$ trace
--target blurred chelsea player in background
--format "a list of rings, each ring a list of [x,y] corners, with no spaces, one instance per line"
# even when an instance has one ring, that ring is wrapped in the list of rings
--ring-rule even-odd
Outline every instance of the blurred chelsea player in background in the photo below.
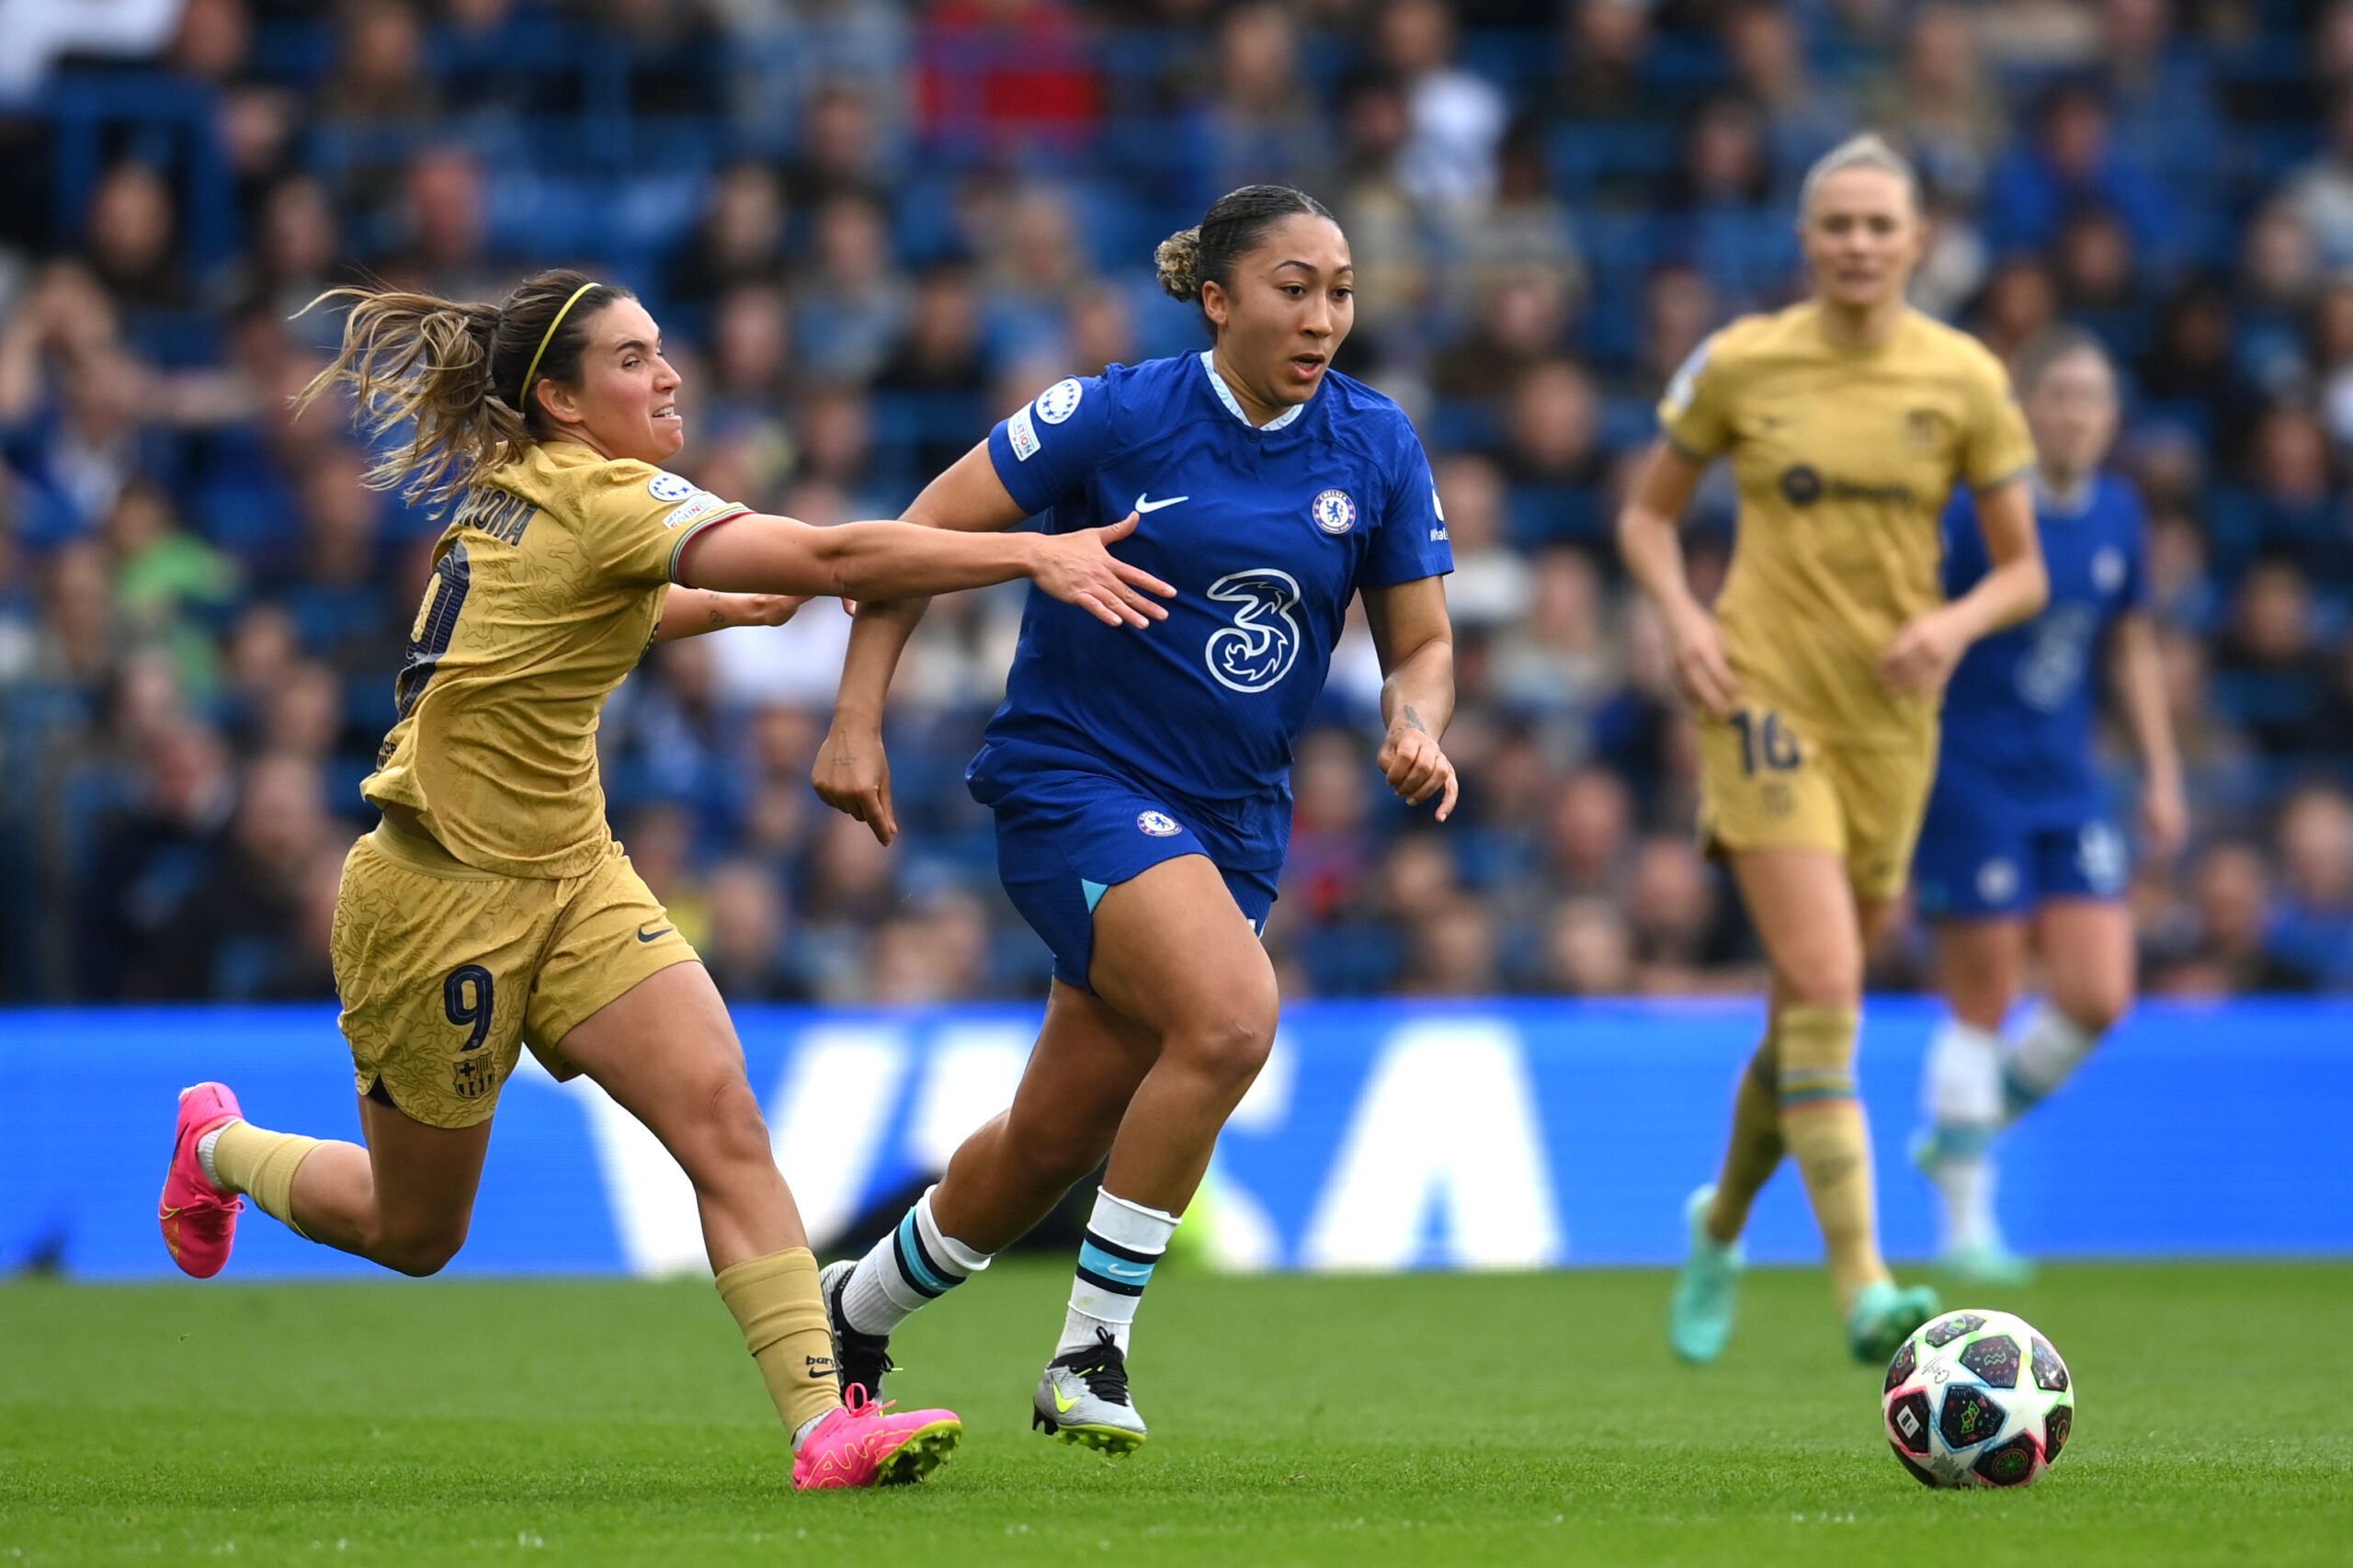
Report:
[[[2143,845],[2152,856],[2171,857],[2184,840],[2188,815],[2147,598],[2142,506],[2129,485],[2100,468],[2119,423],[2114,369],[2098,342],[2078,329],[2058,328],[2029,345],[2018,360],[2017,383],[2039,455],[2032,496],[2051,585],[2049,605],[2035,619],[1974,644],[1947,688],[1940,762],[1915,862],[1920,909],[1934,929],[1939,985],[1953,1012],[1932,1043],[1923,1079],[1927,1127],[1915,1153],[1944,1199],[1946,1267],[1966,1280],[2018,1283],[2031,1270],[2006,1249],[1994,1216],[1993,1143],[2006,1127],[2065,1082],[2134,998],[2134,953],[2125,838],[2111,819],[2094,752],[2095,702],[2089,674],[2103,647],[2111,650],[2119,701],[2146,773],[2139,808]],[[1961,492],[1945,516],[1947,593],[1963,594],[1988,568],[1972,499]],[[2029,955],[2039,960],[2045,995],[2006,1038],[2003,1024],[2024,989]]]
[[[1347,240],[1323,205],[1285,186],[1233,190],[1156,253],[1164,290],[1203,309],[1213,347],[1057,383],[1006,420],[919,496],[906,517],[944,529],[1005,529],[1040,513],[1054,533],[1134,517],[1124,559],[1176,586],[1166,622],[1125,645],[1033,594],[1002,705],[967,776],[973,796],[995,811],[1004,887],[1055,955],[1048,1017],[1011,1108],[964,1142],[940,1181],[863,1260],[833,1264],[823,1277],[844,1381],[879,1394],[890,1332],[1028,1231],[1108,1154],[1062,1335],[1035,1394],[1033,1426],[1112,1453],[1132,1450],[1147,1432],[1129,1392],[1125,1358],[1138,1301],[1207,1168],[1217,1135],[1267,1057],[1278,1018],[1277,976],[1259,941],[1289,844],[1292,747],[1324,684],[1350,598],[1361,595],[1385,676],[1381,768],[1401,798],[1451,812],[1455,772],[1438,745],[1454,702],[1452,641],[1442,581],[1453,562],[1426,454],[1394,403],[1328,367],[1354,321],[1353,272]],[[923,604],[861,605],[831,732],[815,764],[819,794],[891,839],[894,827],[880,721],[895,663]]]

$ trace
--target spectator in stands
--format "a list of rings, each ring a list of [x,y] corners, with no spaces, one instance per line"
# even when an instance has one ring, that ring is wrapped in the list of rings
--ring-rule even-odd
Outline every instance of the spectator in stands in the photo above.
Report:
[[[401,245],[381,263],[384,277],[447,299],[468,301],[501,300],[511,284],[511,270],[490,255],[483,176],[475,154],[458,145],[443,145],[427,150],[415,160],[405,179]]]
[[[182,717],[162,727],[144,743],[138,795],[131,807],[95,826],[87,864],[77,868],[76,990],[80,996],[97,1001],[170,995],[178,977],[202,969],[186,952],[185,943],[199,934],[180,918],[184,911],[212,879],[236,800],[235,782],[224,747],[213,731]],[[176,940],[165,946],[167,930]]]
[[[983,259],[984,319],[992,349],[1006,358],[1035,356],[1061,358],[1066,347],[1062,341],[1066,303],[1094,272],[1068,190],[1040,182],[1017,187],[1003,203],[990,233]]]
[[[710,328],[710,376],[705,387],[697,444],[738,441],[747,437],[781,444],[781,466],[790,467],[791,447],[779,416],[779,404],[790,390],[791,322],[783,290],[772,283],[744,281],[732,286],[717,300]]]
[[[2199,858],[2192,880],[2196,938],[2187,952],[2160,962],[2150,989],[2162,994],[2218,996],[2240,993],[2302,993],[2315,989],[2316,976],[2271,947],[2269,929],[2269,874],[2260,851],[2243,842],[2223,842],[2210,848]]]
[[[907,307],[907,289],[892,263],[886,221],[878,204],[867,196],[841,195],[827,201],[813,220],[812,266],[794,290],[793,335],[803,377],[814,381],[862,383],[870,379],[889,355],[900,334]]]
[[[1503,466],[1510,485],[1510,538],[1522,549],[1555,542],[1601,542],[1609,529],[1604,485],[1608,460],[1599,445],[1599,400],[1589,377],[1571,360],[1557,358],[1541,361],[1523,372],[1512,387]]]
[[[1505,97],[1493,83],[1452,62],[1456,43],[1453,17],[1444,0],[1386,0],[1376,22],[1376,52],[1381,65],[1399,79],[1407,102],[1407,137],[1399,155],[1399,179],[1404,190],[1426,211],[1457,222],[1476,219],[1492,200],[1496,187],[1495,159],[1508,120]]]
[[[2245,232],[2237,306],[2234,376],[2236,382],[2268,399],[2300,395],[2305,323],[2325,278],[2312,233],[2291,207],[2275,202],[2256,212]]]
[[[179,527],[167,494],[153,483],[140,479],[125,486],[117,498],[105,526],[105,544],[113,562],[113,594],[128,630],[142,641],[164,650],[173,662],[180,688],[200,698],[219,684],[218,652],[210,628],[233,606],[243,586],[233,561]]]
[[[1289,184],[1312,190],[1323,188],[1330,176],[1333,148],[1326,120],[1311,87],[1300,77],[1298,25],[1288,9],[1268,0],[1247,0],[1225,13],[1219,24],[1213,95],[1197,109],[1192,131],[1199,144],[1194,162],[1206,174],[1207,191],[1197,191],[1192,204],[1204,207],[1226,191],[1251,183]]]
[[[2044,250],[2054,240],[2069,211],[2092,203],[2112,212],[2132,234],[2138,253],[2162,273],[2179,253],[2181,237],[2170,202],[2144,165],[2114,140],[2109,109],[2096,90],[2078,83],[2055,87],[2038,112],[2034,137],[2013,147],[1998,163],[1986,199],[1987,238],[1997,255]]]
[[[2068,216],[2053,244],[2053,277],[2060,310],[2066,319],[2092,333],[2110,353],[2128,360],[2139,358],[2149,346],[2153,315],[2139,277],[2138,261],[2131,233],[2113,214],[2096,207],[2084,207]]]
[[[1441,458],[1434,472],[1453,552],[1455,570],[1448,584],[1449,610],[1456,629],[1495,627],[1517,621],[1527,610],[1532,591],[1527,558],[1506,544],[1506,492],[1502,474],[1490,458],[1468,453]]]
[[[1563,900],[1552,908],[1545,924],[1540,985],[1545,990],[1570,995],[1598,996],[1622,995],[1637,988],[1638,979],[1631,939],[1623,918],[1609,899],[1587,895]]]
[[[2294,756],[2325,719],[2329,676],[2313,638],[2312,597],[2305,577],[2292,563],[2276,559],[2260,562],[2248,572],[2239,590],[2234,622],[2222,642],[2217,680],[2218,695],[2226,710],[2261,752],[2275,759]]]
[[[729,290],[742,285],[778,286],[785,280],[786,210],[777,176],[767,165],[746,161],[727,165],[714,184],[700,223],[672,253],[662,274],[665,300],[690,308],[710,306]]]
[[[2017,256],[1996,264],[1972,314],[1972,330],[2005,362],[2057,322],[2060,305],[2058,289],[2048,266],[2037,256]]]
[[[1399,994],[1410,995],[1472,997],[1492,995],[1501,988],[1500,957],[1494,916],[1487,905],[1472,898],[1457,897],[1417,913],[1407,926],[1404,970],[1394,988]]]
[[[2325,152],[2290,175],[2280,191],[2283,203],[2300,219],[2316,244],[2322,263],[2332,272],[2353,267],[2353,80],[2340,87],[2330,104],[2327,120],[2328,141]],[[2353,18],[2353,8],[2345,14]]]
[[[1796,22],[1781,0],[1741,0],[1727,10],[1720,30],[1722,46],[1739,89],[1762,115],[1768,152],[1768,159],[1783,187],[1775,199],[1784,204],[1794,198],[1796,175],[1853,131],[1854,111],[1838,82],[1816,80],[1810,71]]]
[[[1346,90],[1340,112],[1345,145],[1333,209],[1349,237],[1357,287],[1356,325],[1342,351],[1339,369],[1361,370],[1404,339],[1424,310],[1436,284],[1425,220],[1403,177],[1400,160],[1411,130],[1409,101],[1403,85],[1392,75],[1377,72],[1356,79]]]
[[[1516,710],[1581,723],[1587,714],[1619,685],[1617,655],[1604,603],[1604,586],[1592,554],[1585,548],[1555,544],[1540,550],[1535,556],[1527,614],[1495,643],[1494,685],[1500,698]]]
[[[2282,403],[2266,409],[2256,425],[2245,462],[2245,489],[2217,497],[2213,522],[2216,572],[2225,583],[2234,583],[2256,555],[2268,554],[2295,562],[2308,585],[2341,602],[2353,594],[2353,531],[2348,531],[2344,498],[2333,490],[2326,433],[2317,418],[2302,407]]]
[[[1432,373],[1433,390],[1441,397],[1493,405],[1511,396],[1513,388],[1534,368],[1561,355],[1566,347],[1568,320],[1566,290],[1560,271],[1539,262],[1490,270],[1482,279],[1469,332],[1440,352]]]
[[[2272,923],[2269,948],[2290,966],[2310,973],[2334,990],[2353,983],[2353,801],[2334,785],[2312,784],[2296,790],[2280,808],[2277,837],[2283,894]]]
[[[101,340],[81,345],[51,359],[48,388],[37,375],[26,375],[24,391],[39,398],[12,410],[6,389],[0,389],[0,444],[19,484],[15,503],[20,534],[41,549],[92,533],[111,509],[124,487],[148,462],[151,436],[141,421],[148,382],[142,366],[118,343]],[[0,344],[0,359],[9,347]]]
[[[332,309],[300,315],[324,291],[351,279],[353,272],[342,260],[345,251],[336,213],[325,187],[311,175],[294,175],[271,185],[262,203],[257,243],[250,261],[239,267],[222,297],[236,300],[242,307],[292,321],[305,346],[321,353],[331,351],[340,328]]]
[[[1705,864],[1689,835],[1654,834],[1642,840],[1624,899],[1640,991],[1667,994],[1744,989],[1756,983],[1762,961],[1751,942],[1744,951],[1742,922],[1716,873]]]
[[[847,80],[835,80],[824,83],[812,97],[795,155],[784,165],[783,193],[790,209],[804,223],[813,222],[817,210],[840,195],[881,199],[886,186],[885,150],[888,140],[870,93]]]
[[[2137,380],[2153,415],[2188,428],[2202,443],[2220,449],[2234,449],[2240,420],[2236,408],[2233,358],[2235,326],[2231,298],[2212,282],[2200,281],[2176,291],[2160,309],[2151,347],[2137,365]]]
[[[2214,150],[2222,142],[2220,104],[2205,54],[2176,39],[2170,0],[2098,0],[2099,78],[2119,141],[2138,150],[2154,173],[2182,192],[2200,187],[2217,188]]]
[[[756,861],[738,858],[722,861],[711,871],[708,897],[710,928],[699,949],[720,991],[732,1003],[805,1000],[805,994],[791,972],[787,957],[789,915],[783,892],[772,869]]]
[[[119,309],[126,311],[173,311],[188,305],[191,295],[176,238],[172,192],[156,170],[143,162],[126,160],[115,165],[99,183],[93,197],[88,216],[86,260],[92,273]]]
[[[1557,789],[1549,816],[1547,853],[1552,886],[1563,894],[1611,895],[1617,892],[1630,858],[1633,821],[1632,804],[1625,783],[1614,771],[1590,765],[1572,771]]]
[[[969,892],[937,894],[916,916],[889,919],[875,931],[870,972],[870,1000],[882,1005],[925,1005],[972,1000],[986,994],[987,928],[980,904]]]
[[[1564,8],[1563,68],[1554,80],[1547,102],[1548,117],[1555,122],[1574,126],[1620,126],[1654,121],[1660,118],[1661,99],[1648,91],[1643,68],[1652,48],[1648,0],[1574,0]]]
[[[2000,97],[1985,75],[1972,13],[1955,4],[1934,3],[1922,6],[1912,16],[1899,74],[1887,83],[1871,106],[1870,120],[1912,159],[1926,184],[1938,196],[1962,208],[1973,208],[1985,190],[1990,166],[2008,138],[2008,117]]]
[[[315,987],[318,969],[302,926],[306,885],[322,854],[347,835],[324,812],[322,777],[314,765],[298,758],[272,756],[249,767],[228,834],[200,884],[146,942],[134,994],[153,998],[243,1000],[323,994]]]
[[[1079,286],[1070,296],[1065,326],[1070,369],[1082,375],[1099,375],[1110,363],[1133,364],[1141,358],[1130,294],[1110,282],[1098,281]]]

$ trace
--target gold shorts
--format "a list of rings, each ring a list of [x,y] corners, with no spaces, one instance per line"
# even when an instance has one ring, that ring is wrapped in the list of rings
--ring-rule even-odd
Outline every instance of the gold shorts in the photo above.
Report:
[[[1904,889],[1933,778],[1938,740],[1936,728],[1894,744],[1817,746],[1784,715],[1769,710],[1745,707],[1725,721],[1702,713],[1699,720],[1700,790],[1699,834],[1703,846],[1714,855],[1772,847],[1820,847],[1842,858],[1858,897],[1874,902],[1893,899]]]
[[[416,1121],[454,1130],[487,1120],[526,1044],[559,1080],[578,1074],[557,1048],[574,1028],[654,972],[698,958],[617,845],[587,873],[565,879],[514,879],[467,867],[436,843],[383,824],[358,841],[345,862],[330,949],[358,1093],[377,1095]]]

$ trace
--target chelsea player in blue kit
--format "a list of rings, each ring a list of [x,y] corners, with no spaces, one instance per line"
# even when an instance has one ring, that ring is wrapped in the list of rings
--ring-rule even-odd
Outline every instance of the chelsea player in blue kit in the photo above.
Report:
[[[907,518],[942,528],[994,530],[1041,513],[1055,532],[1134,517],[1122,558],[1176,587],[1165,621],[1121,642],[1032,595],[1002,705],[967,776],[973,796],[995,810],[1003,885],[1055,957],[1047,1019],[1011,1108],[966,1140],[942,1178],[863,1259],[832,1265],[824,1277],[844,1382],[881,1383],[889,1333],[1029,1230],[1107,1155],[1063,1332],[1033,1400],[1034,1426],[1110,1453],[1133,1450],[1147,1431],[1129,1391],[1125,1355],[1138,1301],[1206,1171],[1218,1133],[1267,1058],[1278,1017],[1277,977],[1259,940],[1288,848],[1291,750],[1323,687],[1350,599],[1361,597],[1384,670],[1382,771],[1400,798],[1451,812],[1456,777],[1438,743],[1453,708],[1452,642],[1442,583],[1452,558],[1428,463],[1409,421],[1392,401],[1328,367],[1353,322],[1353,273],[1346,237],[1320,203],[1288,187],[1237,189],[1157,251],[1163,289],[1202,308],[1211,349],[1058,382],[1006,421],[918,497]],[[894,830],[879,721],[893,666],[921,605],[861,605],[832,731],[816,761],[818,792],[890,839]]]
[[[2133,1000],[2135,946],[2125,894],[2129,860],[2124,837],[2111,819],[2092,747],[2095,715],[2091,672],[2103,647],[2110,649],[2121,708],[2147,772],[2139,823],[2145,849],[2169,858],[2186,834],[2186,807],[2146,600],[2143,509],[2128,484],[2099,468],[2117,426],[2117,392],[2110,361],[2090,335],[2063,327],[2028,346],[2017,369],[2022,405],[2037,445],[2036,514],[2052,586],[2049,606],[2032,620],[1978,642],[1962,659],[1946,692],[1941,757],[1915,864],[1920,910],[1935,929],[1939,983],[1953,1012],[1932,1043],[1924,1075],[1926,1127],[1915,1152],[1946,1207],[1945,1267],[1957,1277],[1985,1283],[2021,1282],[2030,1267],[2007,1250],[1995,1220],[1993,1145],[2002,1131],[2063,1083]],[[1986,570],[1985,551],[1965,492],[1947,514],[1946,591],[1957,597]],[[2029,955],[2039,960],[2046,993],[2013,1033],[2002,1030],[2024,988]]]

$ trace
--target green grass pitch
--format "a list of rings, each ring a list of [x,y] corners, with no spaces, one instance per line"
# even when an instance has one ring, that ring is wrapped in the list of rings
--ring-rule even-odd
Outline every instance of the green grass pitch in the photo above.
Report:
[[[1732,1349],[1715,1369],[1680,1368],[1663,1345],[1664,1273],[1233,1278],[1170,1270],[1146,1301],[1133,1373],[1154,1437],[1136,1459],[1114,1463],[1030,1434],[1026,1408],[1067,1287],[1063,1267],[1009,1261],[903,1332],[897,1395],[960,1407],[969,1430],[959,1458],[923,1487],[865,1494],[791,1495],[783,1442],[731,1323],[708,1284],[546,1281],[125,1288],[28,1281],[0,1287],[0,1565],[144,1562],[718,1563],[1623,1563],[2293,1564],[2353,1559],[2353,1264],[2063,1267],[1998,1301],[2035,1321],[2069,1357],[2081,1395],[2075,1439],[2052,1477],[2024,1494],[1925,1493],[1891,1459],[1876,1425],[1877,1376],[1842,1359],[1818,1272],[1758,1270]]]

